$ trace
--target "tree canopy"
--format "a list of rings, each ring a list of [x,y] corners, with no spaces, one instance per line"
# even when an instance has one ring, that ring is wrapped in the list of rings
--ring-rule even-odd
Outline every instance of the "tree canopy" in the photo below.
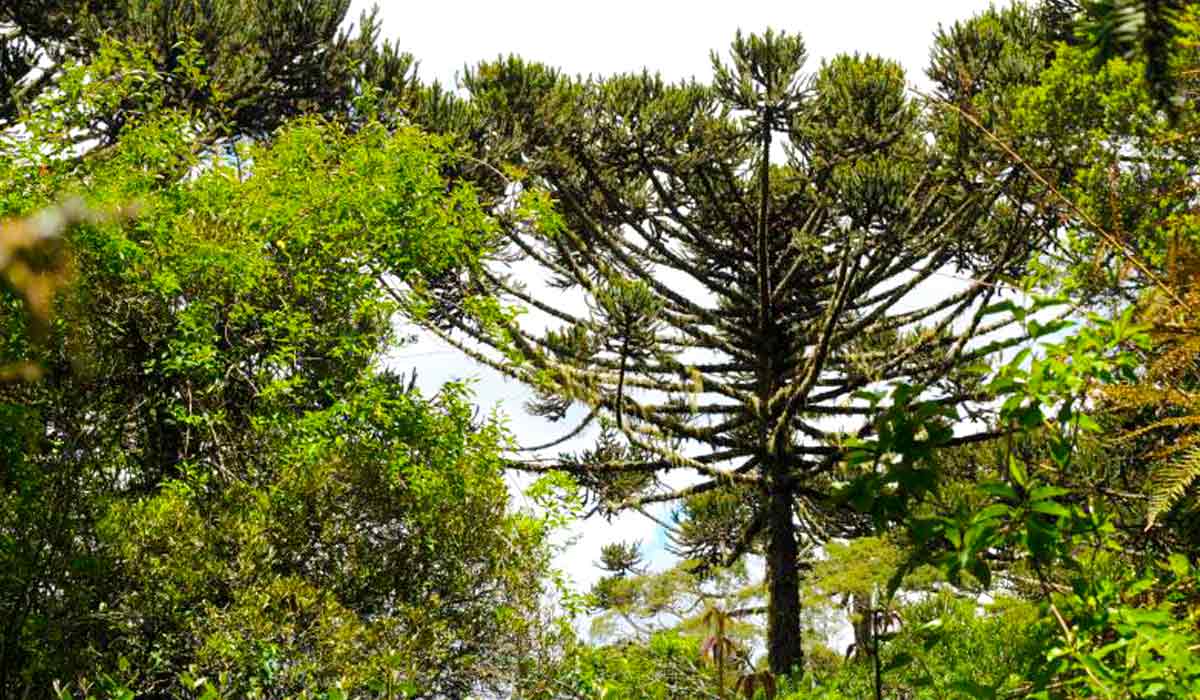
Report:
[[[196,693],[263,697],[408,688],[425,696],[455,696],[514,683],[540,609],[547,558],[545,521],[510,509],[499,458],[508,438],[497,419],[477,415],[462,384],[425,397],[381,358],[401,341],[392,325],[398,307],[365,270],[384,265],[395,279],[442,273],[479,255],[491,228],[468,187],[448,182],[443,173],[452,153],[441,139],[366,121],[353,128],[315,116],[298,120],[232,155],[214,158],[198,135],[195,112],[171,106],[171,87],[184,65],[165,75],[142,47],[107,41],[91,62],[71,64],[26,114],[25,133],[7,137],[0,155],[0,214],[30,216],[75,192],[97,211],[137,203],[133,217],[85,219],[65,236],[70,275],[54,300],[54,320],[39,343],[28,333],[21,299],[5,292],[3,363],[37,366],[41,379],[2,386],[4,460],[0,468],[0,695],[32,697],[88,692],[85,682],[152,697]],[[135,74],[137,104],[113,144],[79,156],[68,134],[128,89]]]
[[[931,41],[928,94],[913,90],[898,63],[870,54],[838,55],[810,67],[803,40],[790,32],[737,33],[707,80],[670,83],[652,73],[572,78],[546,65],[503,56],[466,71],[460,95],[417,81],[412,58],[383,41],[373,12],[348,29],[346,1],[39,0],[0,8],[0,625],[0,698],[522,698],[1029,698],[1051,700],[1197,697],[1200,692],[1200,542],[1195,191],[1198,4],[1149,0],[1012,4],[939,29]],[[409,320],[533,391],[532,412],[569,425],[541,446],[475,407],[467,383],[424,393],[394,355]],[[664,553],[617,541],[599,552],[604,575],[588,594],[573,593],[552,562],[563,523],[638,511],[664,530]],[[506,470],[538,473],[520,509],[510,502]]]

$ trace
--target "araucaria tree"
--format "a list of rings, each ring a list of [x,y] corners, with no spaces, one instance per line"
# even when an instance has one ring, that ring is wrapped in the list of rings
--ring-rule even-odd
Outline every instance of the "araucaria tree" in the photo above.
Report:
[[[607,512],[725,493],[744,504],[739,532],[718,549],[725,560],[762,550],[768,565],[769,665],[780,673],[801,665],[799,577],[802,544],[867,532],[873,525],[846,507],[837,487],[865,469],[893,475],[886,455],[864,465],[847,463],[847,442],[872,430],[872,417],[896,400],[863,397],[893,384],[921,385],[952,407],[972,397],[969,367],[1012,340],[985,313],[1001,280],[1018,269],[1044,223],[1034,210],[1009,207],[1001,193],[1022,175],[1003,163],[986,172],[956,161],[959,143],[946,145],[932,135],[954,131],[955,116],[929,109],[907,94],[903,71],[896,63],[871,56],[841,56],[825,63],[811,77],[801,72],[806,50],[799,36],[770,32],[736,37],[728,61],[714,55],[712,83],[669,84],[650,74],[579,80],[515,58],[482,65],[465,77],[471,100],[458,122],[479,155],[481,183],[492,177],[493,211],[509,244],[509,258],[536,261],[545,272],[549,293],[526,285],[500,260],[428,287],[442,310],[457,304],[463,313],[431,313],[430,325],[449,342],[538,390],[541,411],[560,418],[575,403],[604,428],[597,449],[525,466],[570,471]],[[539,329],[489,305],[463,301],[493,295],[544,314],[551,322]],[[665,473],[690,471],[698,476],[688,485]],[[881,496],[896,486],[880,478]]]
[[[39,96],[60,86],[63,71],[74,63],[91,63],[106,42],[119,41],[137,45],[161,74],[169,77],[161,87],[163,106],[192,112],[205,137],[266,137],[287,121],[302,116],[344,117],[352,114],[352,102],[369,91],[382,106],[398,106],[415,86],[413,58],[380,38],[375,8],[361,16],[354,32],[343,29],[351,0],[307,0],[289,3],[236,0],[108,0],[25,0],[0,3],[0,128],[9,129],[17,125]],[[114,99],[72,135],[81,142],[93,139],[110,145],[130,122],[137,119],[134,94]]]

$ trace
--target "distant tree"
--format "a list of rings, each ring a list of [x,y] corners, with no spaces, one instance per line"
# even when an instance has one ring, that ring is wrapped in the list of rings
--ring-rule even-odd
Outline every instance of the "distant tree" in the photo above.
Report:
[[[670,630],[689,636],[702,636],[707,624],[705,614],[715,606],[737,623],[728,625],[727,634],[748,650],[760,639],[762,630],[753,620],[762,610],[762,581],[753,581],[743,561],[728,569],[700,568],[695,561],[685,561],[661,571],[628,574],[619,572],[602,577],[592,588],[592,601],[597,613],[592,621],[592,635],[598,638],[647,640],[655,633]]]
[[[65,68],[74,63],[90,63],[106,41],[132,42],[144,48],[158,73],[170,77],[163,86],[166,106],[192,112],[219,136],[264,135],[299,115],[350,116],[355,99],[370,94],[375,100],[395,106],[415,86],[413,57],[380,40],[376,10],[362,14],[355,31],[343,28],[351,0],[303,0],[299,2],[220,0],[199,3],[194,0],[119,0],[103,2],[84,0],[24,0],[0,4],[0,128],[12,126],[40,95],[56,88]],[[131,116],[119,100],[99,111],[78,138],[112,142]],[[201,83],[188,79],[202,73],[205,79]],[[186,61],[187,71],[176,71]]]
[[[601,560],[598,565],[611,576],[625,577],[644,573],[644,565],[639,542],[618,542],[603,545],[601,549]]]
[[[896,487],[887,454],[865,464],[846,463],[847,445],[871,429],[872,417],[894,404],[871,392],[899,383],[922,385],[949,410],[973,398],[971,366],[1017,340],[999,335],[1008,322],[984,320],[1001,280],[1018,273],[1033,244],[1053,225],[1040,212],[1013,206],[1005,193],[1028,184],[1023,173],[930,136],[957,133],[945,111],[927,111],[906,93],[903,71],[893,62],[870,56],[839,56],[805,77],[803,42],[791,34],[738,35],[727,62],[714,56],[714,82],[670,85],[650,74],[576,80],[515,58],[482,65],[464,77],[471,101],[451,125],[489,167],[476,168],[509,244],[506,257],[538,263],[553,291],[537,291],[501,264],[480,265],[426,296],[439,304],[425,319],[446,341],[538,391],[537,411],[558,419],[575,403],[603,428],[596,449],[517,467],[574,473],[604,513],[729,493],[736,528],[722,527],[718,546],[695,537],[691,543],[726,563],[761,545],[768,567],[770,669],[780,674],[800,665],[800,544],[871,532],[871,523],[839,501],[839,484],[864,470],[876,470],[881,498]],[[472,314],[466,301],[495,296],[546,315],[551,326],[540,331],[509,314]],[[699,479],[683,488],[666,486],[662,473],[691,470]],[[929,292],[946,275],[968,280],[950,292]],[[579,312],[561,301],[579,299]]]
[[[700,638],[667,631],[654,634],[644,644],[626,641],[602,646],[580,646],[562,663],[553,692],[528,696],[537,700],[567,697],[589,698],[602,697],[630,697],[664,700],[691,698],[719,700],[716,676],[700,656]]]

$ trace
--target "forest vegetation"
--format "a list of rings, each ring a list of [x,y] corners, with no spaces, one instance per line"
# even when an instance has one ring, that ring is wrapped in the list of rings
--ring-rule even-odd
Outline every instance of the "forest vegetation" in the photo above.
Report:
[[[23,0],[0,10],[0,699],[190,698],[850,699],[1033,698],[1060,700],[1200,697],[1200,121],[1200,4],[1174,0],[1053,0],[997,6],[931,35],[926,92],[879,46],[817,62],[788,27],[737,34],[713,52],[711,77],[671,83],[654,72],[582,77],[512,55],[466,68],[458,92],[421,79],[415,58],[381,37],[377,12],[348,19],[349,0]],[[551,422],[560,436],[542,444],[475,406],[469,382],[424,391],[397,355],[415,328],[532,391],[525,409]],[[581,592],[554,562],[569,526],[637,513],[665,536],[672,564],[651,566],[644,543],[613,541],[601,551],[599,583]]]

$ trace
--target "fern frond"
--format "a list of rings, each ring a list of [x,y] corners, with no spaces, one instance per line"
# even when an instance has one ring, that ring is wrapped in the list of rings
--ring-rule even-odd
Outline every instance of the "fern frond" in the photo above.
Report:
[[[1162,388],[1144,383],[1133,385],[1113,385],[1101,389],[1101,396],[1109,410],[1129,410],[1150,407],[1160,407],[1165,405],[1200,412],[1200,394],[1184,391],[1174,387]]]
[[[1166,418],[1157,420],[1149,424],[1133,430],[1125,432],[1118,437],[1116,441],[1129,441],[1151,432],[1168,428],[1195,427],[1200,425],[1200,414],[1189,415]]]
[[[1186,493],[1200,475],[1200,447],[1194,447],[1178,458],[1162,465],[1150,475],[1148,515],[1147,529],[1151,526],[1159,516],[1172,508]]]
[[[1191,449],[1193,446],[1200,445],[1200,433],[1193,432],[1185,435],[1178,436],[1169,444],[1146,454],[1146,458],[1154,462],[1161,462],[1174,457],[1182,452]]]
[[[1198,366],[1198,356],[1200,356],[1200,335],[1189,334],[1181,340],[1171,343],[1169,349],[1148,366],[1147,379],[1154,381],[1176,378],[1183,374],[1194,372]]]

